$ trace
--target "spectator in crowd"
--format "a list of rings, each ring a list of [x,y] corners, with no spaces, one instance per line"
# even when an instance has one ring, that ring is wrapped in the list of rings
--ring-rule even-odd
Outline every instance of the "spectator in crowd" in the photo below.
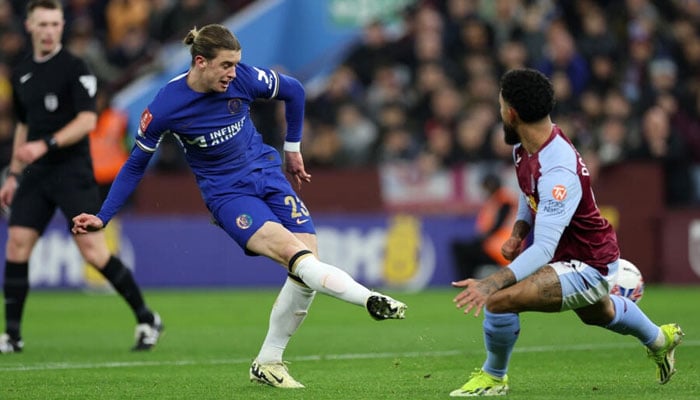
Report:
[[[642,124],[642,141],[640,146],[632,152],[631,157],[636,159],[654,161],[663,166],[666,194],[666,203],[670,206],[688,204],[692,201],[692,183],[690,175],[690,163],[687,148],[680,135],[672,129],[669,115],[660,107],[656,106],[647,110],[644,114]]]
[[[576,36],[577,46],[581,54],[586,60],[591,60],[598,55],[603,54],[616,54],[618,50],[618,41],[611,29],[602,9],[593,2],[589,1],[587,6],[579,6],[581,23],[581,34]]]
[[[578,52],[574,39],[562,20],[557,20],[552,23],[547,32],[547,40],[546,44],[548,51],[544,59],[536,65],[537,69],[541,71],[550,77],[554,77],[557,72],[561,72],[568,80],[569,86],[573,97],[578,96],[588,84],[590,74],[588,64],[585,58]]]
[[[640,123],[644,112],[654,106],[661,106],[670,115],[674,128],[685,141],[688,134],[685,128],[700,123],[700,116],[687,104],[693,104],[700,81],[700,33],[697,28],[699,6],[693,1],[662,2],[647,0],[604,2],[593,0],[567,2],[504,0],[489,2],[470,0],[417,0],[399,14],[401,21],[387,25],[384,20],[372,19],[365,25],[357,43],[349,49],[343,63],[316,95],[309,96],[307,109],[311,131],[320,131],[308,138],[308,146],[318,149],[318,164],[334,168],[350,167],[345,163],[332,160],[338,151],[338,107],[348,101],[362,105],[361,114],[377,124],[383,138],[386,133],[379,120],[382,107],[389,103],[401,103],[407,111],[406,127],[426,140],[424,125],[441,117],[431,105],[434,92],[449,87],[462,93],[461,114],[482,101],[495,102],[493,96],[498,77],[508,69],[533,66],[546,73],[556,83],[558,104],[553,112],[560,123],[570,121],[573,128],[570,134],[579,145],[596,147],[601,142],[594,138],[608,119],[623,120],[627,129],[624,155],[641,144]],[[168,40],[177,39],[194,24],[218,22],[254,1],[245,0],[71,0],[66,2],[66,17],[71,29],[67,33],[67,45],[87,61],[101,80],[116,91],[143,73],[159,67],[147,61]],[[0,61],[12,67],[22,49],[25,37],[17,22],[23,18],[24,2],[7,0],[0,3]],[[279,130],[275,109],[263,105],[252,112],[254,120],[271,120],[270,129],[262,129],[266,140],[279,148]],[[361,159],[374,162],[384,140],[376,140]],[[314,137],[331,145],[328,151],[314,144]],[[451,169],[458,160],[452,159],[444,166]],[[611,154],[599,154],[604,165]],[[130,36],[122,42],[110,38]],[[146,29],[146,36],[134,26]],[[672,87],[663,87],[672,81]]]
[[[113,65],[109,62],[104,44],[96,35],[92,21],[87,19],[81,19],[74,22],[74,25],[67,37],[66,45],[70,52],[84,60],[96,76],[101,85],[112,88],[117,87],[119,81],[121,83],[124,71],[123,67]]]
[[[223,20],[226,13],[221,1],[213,0],[176,0],[173,6],[168,9],[162,28],[161,36],[167,38],[178,38],[185,34],[193,26],[200,26],[215,21],[219,21]]]
[[[370,85],[375,76],[377,68],[391,64],[392,60],[391,49],[388,45],[390,41],[387,37],[384,24],[379,21],[372,21],[363,28],[362,39],[356,44],[353,47],[346,58],[345,62],[355,73],[360,82],[366,87]]]
[[[490,158],[488,138],[489,132],[491,125],[478,120],[477,116],[473,114],[467,114],[458,120],[456,127],[455,142],[456,151],[455,158],[455,162],[466,164],[471,163],[476,163],[488,160]]]
[[[363,96],[353,97],[353,101],[359,101],[364,97],[367,109],[374,110],[369,112],[370,116],[374,118],[379,117],[375,114],[386,104],[391,103],[407,103],[407,86],[408,81],[406,69],[394,64],[380,65],[375,71],[375,74],[369,86],[367,86]]]
[[[627,159],[627,145],[626,136],[627,130],[624,122],[617,118],[609,117],[602,123],[598,137],[598,149],[597,154],[600,162],[603,166],[608,165],[617,164]]]
[[[358,105],[352,102],[348,102],[341,105],[338,110],[337,121],[337,127],[341,147],[339,151],[339,165],[347,167],[359,167],[374,164],[373,156],[378,138],[378,131],[377,127],[373,121],[366,117]]]
[[[125,36],[135,29],[147,30],[148,25],[151,13],[151,0],[109,0],[107,4],[105,12],[107,33],[106,39],[108,48],[111,48],[123,42]]]
[[[381,164],[405,163],[410,162],[416,159],[419,153],[419,146],[414,135],[406,126],[398,125],[394,125],[386,128],[384,132],[381,136],[377,151],[376,159]]]

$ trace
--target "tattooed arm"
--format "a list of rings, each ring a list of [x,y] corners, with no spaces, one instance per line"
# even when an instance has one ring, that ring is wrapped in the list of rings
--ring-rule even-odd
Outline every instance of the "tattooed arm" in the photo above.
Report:
[[[468,279],[452,283],[453,287],[464,288],[453,300],[458,308],[465,307],[464,313],[468,313],[473,309],[475,309],[474,317],[478,316],[486,301],[490,295],[500,290],[516,283],[516,278],[512,271],[508,268],[502,268],[482,280]]]
[[[502,246],[501,252],[506,260],[512,261],[519,255],[522,250],[522,244],[524,240],[530,232],[531,226],[527,221],[521,220],[517,220],[514,225],[510,236]]]

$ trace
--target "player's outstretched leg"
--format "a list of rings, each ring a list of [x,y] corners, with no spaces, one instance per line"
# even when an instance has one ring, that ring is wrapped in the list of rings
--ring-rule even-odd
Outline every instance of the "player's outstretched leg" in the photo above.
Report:
[[[500,378],[491,375],[480,369],[478,369],[471,373],[469,380],[460,388],[452,391],[450,394],[451,397],[465,397],[488,396],[497,396],[506,395],[508,391],[508,376],[506,375]]]
[[[648,355],[657,364],[657,373],[656,373],[659,384],[663,384],[667,383],[675,372],[675,349],[681,342],[684,334],[679,325],[674,323],[659,326],[665,338],[665,343],[661,348],[654,350],[650,348],[647,349]]]
[[[304,250],[296,254],[290,261],[289,269],[305,283],[309,288],[357,305],[364,306],[373,318],[378,320],[393,319],[403,319],[407,308],[405,304],[381,293],[373,292],[357,282],[346,272],[334,266],[320,261],[310,251]]]
[[[403,303],[380,293],[375,292],[367,298],[366,307],[371,317],[376,320],[395,319],[404,319],[407,306]]]
[[[634,302],[624,296],[611,295],[610,299],[615,307],[615,317],[605,328],[620,334],[634,336],[647,346],[648,355],[657,364],[657,377],[660,384],[666,384],[675,372],[674,363],[675,349],[682,340],[683,333],[680,327],[674,323],[658,326],[649,319]]]

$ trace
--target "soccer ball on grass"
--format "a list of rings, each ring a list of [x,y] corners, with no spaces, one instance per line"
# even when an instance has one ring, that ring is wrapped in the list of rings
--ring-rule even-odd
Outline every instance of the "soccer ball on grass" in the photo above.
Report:
[[[642,274],[636,266],[630,262],[624,259],[620,259],[616,280],[616,284],[612,288],[610,292],[611,294],[623,296],[628,298],[634,302],[639,302],[643,296],[644,290],[644,282]]]

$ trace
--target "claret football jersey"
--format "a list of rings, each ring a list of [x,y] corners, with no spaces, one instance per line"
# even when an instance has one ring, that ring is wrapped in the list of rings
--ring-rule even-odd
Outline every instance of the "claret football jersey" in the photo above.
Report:
[[[519,144],[514,149],[515,164],[518,183],[533,219],[535,230],[538,218],[544,218],[566,226],[558,243],[552,262],[561,261],[578,260],[598,269],[606,276],[608,264],[619,258],[619,250],[614,230],[607,220],[601,216],[592,191],[589,172],[582,158],[560,128],[554,125],[551,135],[545,144],[535,154],[530,154]]]

